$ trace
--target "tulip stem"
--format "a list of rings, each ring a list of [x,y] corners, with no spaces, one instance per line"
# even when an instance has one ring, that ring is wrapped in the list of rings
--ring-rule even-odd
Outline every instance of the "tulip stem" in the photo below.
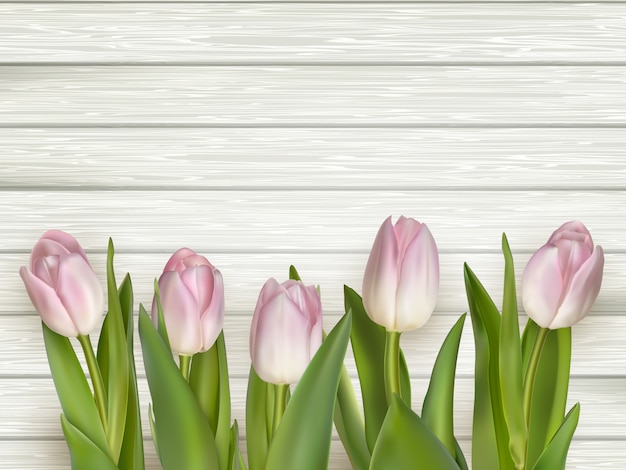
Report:
[[[188,382],[189,380],[191,361],[191,356],[189,355],[180,354],[179,356],[179,360],[181,373],[184,379]]]
[[[104,384],[99,366],[92,345],[91,341],[88,335],[78,335],[77,339],[81,345],[84,352],[87,364],[94,390],[95,400],[103,428],[106,435],[108,426],[107,423],[107,401]]]
[[[547,328],[539,328],[535,339],[529,360],[524,380],[523,399],[523,407],[526,423],[527,430],[530,430],[530,415],[532,399],[532,395],[534,387],[536,375],[542,351],[550,330]]]
[[[401,397],[400,376],[399,370],[400,348],[400,332],[390,331],[386,331],[386,336],[384,365],[385,388],[387,403],[390,407],[394,393]]]
[[[289,384],[276,384],[275,387],[274,399],[273,420],[273,426],[272,437],[274,436],[278,428],[283,415],[285,410],[286,405],[287,393],[289,389]]]

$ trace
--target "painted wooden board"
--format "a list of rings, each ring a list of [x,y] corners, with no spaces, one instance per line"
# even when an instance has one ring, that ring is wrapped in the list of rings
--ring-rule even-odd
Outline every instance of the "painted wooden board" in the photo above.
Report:
[[[573,328],[572,364],[571,369],[572,376],[583,377],[623,377],[626,366],[626,317],[591,315]],[[46,377],[49,373],[39,317],[35,315],[21,316],[2,315],[0,319],[0,377]],[[412,375],[416,377],[429,377],[438,351],[447,333],[456,321],[458,316],[446,315],[434,315],[423,328],[402,335],[402,344]],[[231,315],[227,311],[224,329],[231,377],[243,378],[248,376],[250,364],[249,347],[249,334],[251,315]],[[471,322],[467,317],[460,348],[457,370],[460,377],[470,378],[474,371],[474,343]],[[140,342],[137,334],[135,340],[135,354],[139,370],[143,375],[143,365]],[[338,314],[327,314],[324,318],[324,328],[328,332],[340,318]],[[356,367],[350,352],[345,360],[349,375],[356,376]],[[81,348],[75,342],[79,358],[83,364]],[[92,334],[92,343],[96,344],[99,332]],[[521,316],[520,321],[522,330],[526,322],[526,316]]]
[[[626,52],[626,30],[623,26],[626,4],[480,3],[399,3],[344,3],[330,4],[308,3],[179,3],[54,4],[0,3],[0,15],[7,26],[0,31],[0,63],[163,63],[174,64],[191,62],[204,64],[297,63],[474,63],[623,63]]]
[[[324,188],[393,189],[523,188],[530,189],[562,188],[577,189],[626,187],[626,149],[622,132],[615,129],[397,129],[255,129],[105,128],[83,129],[50,128],[32,129],[0,128],[0,187],[17,189],[69,187],[198,189],[202,188],[263,189],[291,188],[308,189]]]
[[[223,251],[231,253],[266,252],[367,252],[382,221],[391,214],[411,216],[428,224],[442,252],[500,251],[500,234],[505,231],[514,250],[536,250],[562,222],[573,219],[583,220],[595,235],[597,243],[613,251],[626,250],[626,217],[617,217],[626,208],[626,190],[603,191],[469,191],[465,190],[383,191],[330,190],[326,191],[234,191],[224,189],[215,191],[46,191],[0,191],[0,218],[3,222],[0,250],[29,250],[42,232],[53,227],[69,231],[88,249],[104,249],[110,235],[119,249],[172,252],[184,245],[208,254]]]
[[[368,256],[368,247],[364,252],[343,254],[337,253],[215,253],[210,249],[198,252],[208,257],[215,266],[219,268],[225,280],[225,294],[226,308],[230,315],[252,315],[262,285],[270,276],[282,281],[287,278],[289,265],[294,264],[307,284],[320,285],[325,312],[336,315],[344,312],[343,286],[347,285],[361,293],[363,275]],[[457,316],[468,309],[463,276],[463,263],[467,262],[489,292],[498,306],[502,304],[503,255],[495,252],[453,253],[440,253],[440,290],[436,311],[437,315]],[[127,272],[131,273],[135,293],[136,307],[140,301],[150,307],[153,294],[153,279],[159,277],[171,254],[166,252],[150,253],[121,252],[117,254],[115,260],[116,273],[119,283]],[[18,273],[20,266],[28,264],[29,252],[15,253],[0,253],[0,277],[3,281],[0,287],[0,315],[28,315],[34,312]],[[626,252],[604,254],[606,260],[602,289],[590,315],[626,315],[626,291],[623,286],[626,275]],[[89,251],[88,256],[104,286],[106,255],[102,252]],[[531,252],[514,252],[518,293],[521,292],[520,280],[525,265],[531,256]],[[494,247],[499,248],[500,237],[498,232],[494,237]]]
[[[356,66],[146,67],[137,66],[101,67],[36,66],[30,67],[0,66],[0,125],[7,127],[19,125],[38,127],[46,123],[64,127],[113,125],[118,126],[134,125],[305,127],[314,126],[404,126],[423,127],[476,126],[514,127],[569,126],[626,126],[626,66],[559,67],[458,66],[454,67],[376,66]]]

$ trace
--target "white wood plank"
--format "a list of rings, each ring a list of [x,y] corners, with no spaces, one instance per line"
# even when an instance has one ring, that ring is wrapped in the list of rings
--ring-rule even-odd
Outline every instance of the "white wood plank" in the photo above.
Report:
[[[263,3],[239,5],[235,3],[212,4],[184,3],[156,4],[33,4],[11,3],[0,4],[0,15],[7,26],[0,33],[0,62],[18,63],[41,62],[103,63],[261,63],[321,63],[384,62],[399,63],[504,62],[509,63],[530,62],[553,63],[608,62],[623,63],[626,52],[626,32],[622,23],[626,8],[625,4],[504,4],[482,3],[374,4]]]
[[[623,186],[626,179],[626,152],[621,131],[613,129],[245,129],[154,129],[150,128],[58,129],[0,129],[0,186],[18,188],[65,187],[96,187],[231,188],[245,187],[264,188],[356,188],[368,189],[401,187],[418,189],[433,188],[578,188]]]
[[[623,339],[626,335],[626,317],[591,315],[573,328],[572,362],[571,369],[572,376],[626,376],[626,345]],[[0,376],[45,376],[49,373],[39,316],[0,316]],[[402,337],[402,345],[411,374],[416,377],[426,377],[430,375],[438,351],[447,333],[457,320],[457,316],[447,315],[436,315],[420,330],[405,333]],[[224,329],[231,377],[247,377],[250,366],[248,343],[251,316],[226,314]],[[457,371],[460,376],[469,377],[474,373],[474,343],[471,322],[467,317],[460,348]],[[136,334],[135,351],[139,374],[144,374],[140,341]],[[324,318],[324,327],[328,332],[340,317],[335,314],[326,314]],[[356,377],[356,368],[351,353],[346,357],[346,367],[349,374]],[[75,342],[76,353],[83,363],[83,353]],[[92,334],[92,342],[96,344],[99,332]],[[522,330],[527,320],[523,315],[520,320]]]
[[[289,252],[368,251],[380,225],[389,215],[414,217],[428,225],[441,251],[451,251],[500,250],[500,233],[507,232],[513,251],[538,249],[561,223],[573,219],[583,220],[592,231],[595,241],[610,252],[626,249],[626,217],[620,217],[626,206],[626,191],[464,191],[242,191],[8,191],[0,192],[0,218],[3,222],[0,250],[30,250],[42,232],[52,227],[72,232],[86,249],[103,249],[111,235],[118,249],[172,252],[184,245],[202,252]]]
[[[6,399],[0,405],[0,418],[4,424],[0,430],[0,437],[46,439],[62,437],[59,421],[60,408],[52,380],[48,378],[40,379],[6,379],[2,381],[2,394]],[[625,378],[598,378],[594,379],[572,378],[569,389],[568,408],[577,402],[581,402],[581,414],[579,424],[575,435],[577,440],[603,439],[626,439],[626,423],[623,418],[626,413],[626,397],[623,392],[626,382]],[[473,393],[474,384],[472,378],[457,378],[455,389],[455,433],[458,438],[470,439],[472,423]],[[240,429],[240,436],[245,437],[245,396],[248,378],[231,378],[232,419],[237,419]],[[147,416],[147,408],[150,401],[146,379],[140,379],[139,384],[142,412],[143,432],[145,436],[151,436]],[[420,410],[428,383],[427,379],[412,379],[413,409]],[[353,379],[354,386],[358,388],[358,379]]]
[[[406,66],[382,67],[283,66],[265,67],[44,67],[0,66],[0,125],[24,125],[37,126],[46,123],[73,125],[182,125],[195,126],[238,125],[269,126],[398,125],[435,127],[443,125],[512,126],[574,125],[578,126],[621,125],[626,124],[626,67],[487,67],[410,67]]]
[[[225,280],[225,295],[227,312],[233,315],[252,315],[262,284],[271,276],[281,281],[287,278],[289,265],[295,264],[306,283],[320,285],[325,313],[340,315],[344,310],[343,286],[348,285],[358,292],[362,291],[362,279],[368,256],[367,252],[350,254],[304,253],[278,253],[256,254],[222,253],[214,254],[197,250],[209,258],[220,270]],[[463,272],[463,263],[467,262],[490,293],[498,306],[502,301],[503,256],[496,253],[461,253],[440,253],[440,292],[435,314],[456,316],[467,310]],[[170,253],[135,254],[123,252],[117,254],[115,259],[116,273],[119,283],[127,272],[131,272],[137,309],[139,301],[151,306],[154,278],[159,277]],[[27,296],[18,272],[20,266],[28,264],[28,253],[15,254],[0,254],[0,279],[4,280],[0,288],[0,314],[33,314],[34,310]],[[590,315],[621,315],[625,314],[626,294],[623,281],[626,277],[626,253],[613,254],[607,253],[602,288]],[[106,277],[105,256],[104,252],[90,252],[89,256],[95,270],[103,285]],[[517,277],[517,290],[521,292],[520,279],[525,265],[532,254],[521,252],[514,255]],[[523,312],[521,303],[518,308]]]

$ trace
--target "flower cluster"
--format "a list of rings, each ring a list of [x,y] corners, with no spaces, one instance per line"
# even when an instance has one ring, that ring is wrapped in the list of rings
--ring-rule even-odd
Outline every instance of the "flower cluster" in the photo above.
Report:
[[[303,282],[293,265],[286,281],[269,278],[261,288],[251,321],[249,347],[251,362],[246,405],[247,465],[239,448],[238,421],[231,422],[230,393],[224,330],[225,300],[223,275],[207,258],[186,247],[174,252],[156,283],[150,313],[140,304],[138,324],[145,370],[153,402],[148,411],[156,451],[165,470],[327,468],[333,420],[354,469],[411,469],[415,468],[468,469],[454,434],[453,411],[454,376],[465,314],[458,319],[440,348],[420,415],[411,409],[410,378],[400,339],[402,333],[422,327],[435,311],[440,285],[439,251],[428,225],[402,216],[394,224],[390,216],[383,222],[373,242],[363,277],[362,296],[345,287],[346,314],[327,335],[323,330],[320,288]],[[489,470],[503,468],[562,468],[579,415],[578,403],[565,415],[571,343],[570,328],[588,314],[600,291],[604,264],[603,249],[593,244],[590,233],[580,221],[565,222],[529,260],[521,278],[522,304],[530,319],[520,336],[513,258],[505,235],[501,243],[505,259],[503,306],[500,311],[471,269],[465,264],[466,290],[476,343],[476,385],[472,467]],[[29,265],[19,269],[27,292],[41,318],[49,363],[63,410],[62,425],[74,468],[145,469],[139,399],[133,347],[134,301],[129,275],[118,286],[113,269],[114,250],[110,241],[107,259],[107,311],[95,354],[89,337],[101,323],[106,296],[84,250],[72,236],[56,229],[45,232],[32,249]],[[350,341],[359,377],[362,409],[343,362]],[[69,338],[76,338],[82,347],[92,383],[92,391]],[[559,357],[541,356],[547,343],[559,348]],[[537,376],[551,383],[536,383]]]

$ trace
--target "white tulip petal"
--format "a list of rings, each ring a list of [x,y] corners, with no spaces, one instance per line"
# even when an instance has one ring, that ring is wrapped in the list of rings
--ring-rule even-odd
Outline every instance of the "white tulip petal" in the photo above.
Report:
[[[549,327],[556,314],[564,287],[559,263],[557,247],[552,245],[543,245],[533,256],[527,264],[523,273],[521,283],[523,304],[527,315],[543,328]]]

